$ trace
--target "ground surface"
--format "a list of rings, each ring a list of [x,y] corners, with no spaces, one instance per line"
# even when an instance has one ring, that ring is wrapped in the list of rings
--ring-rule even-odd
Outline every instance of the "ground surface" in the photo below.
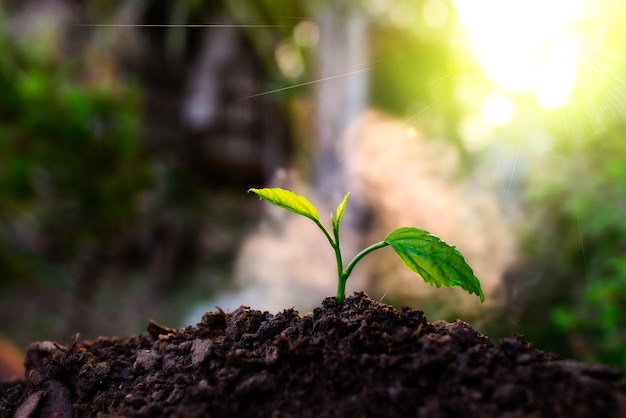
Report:
[[[231,313],[209,312],[197,326],[174,330],[151,322],[145,335],[122,338],[101,338],[92,342],[75,341],[65,347],[49,341],[32,344],[27,354],[27,381],[0,385],[0,416],[7,417],[247,417],[500,417],[626,417],[626,389],[620,371],[604,366],[595,366],[564,360],[538,350],[518,336],[503,339],[497,346],[463,322],[428,322],[422,312],[405,308],[400,311],[357,293],[339,307],[330,297],[311,314],[302,317],[292,309],[274,315],[243,307]]]

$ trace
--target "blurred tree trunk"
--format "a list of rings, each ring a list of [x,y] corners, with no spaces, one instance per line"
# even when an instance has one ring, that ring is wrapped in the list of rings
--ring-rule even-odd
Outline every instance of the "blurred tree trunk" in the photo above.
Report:
[[[315,134],[317,142],[314,180],[324,197],[333,201],[345,193],[346,183],[346,174],[338,146],[351,122],[366,110],[368,93],[368,74],[365,69],[368,55],[367,17],[361,9],[349,1],[330,2],[319,13],[317,20],[320,26],[320,41],[318,51],[316,80],[322,80],[316,85],[315,108],[316,117]]]
[[[361,134],[356,130],[350,130],[350,137],[347,138],[349,126],[367,110],[369,77],[368,72],[368,19],[361,7],[353,1],[327,2],[317,18],[320,26],[320,41],[318,49],[316,79],[321,81],[316,84],[314,103],[315,115],[314,129],[315,145],[313,181],[323,202],[331,209],[338,204],[343,196],[350,188],[345,159],[345,141],[349,144],[360,140]],[[364,236],[357,232],[362,231],[368,218],[366,208],[359,204],[359,199],[352,198],[346,210],[346,215],[342,223],[342,245],[344,254],[356,253],[357,249],[363,247]],[[364,278],[362,272],[356,271],[351,278],[352,285],[362,286]]]

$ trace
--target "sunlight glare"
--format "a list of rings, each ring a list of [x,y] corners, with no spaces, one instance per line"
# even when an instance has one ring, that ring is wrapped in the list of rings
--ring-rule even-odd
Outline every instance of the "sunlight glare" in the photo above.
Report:
[[[533,93],[538,103],[543,107],[549,109],[560,107],[565,103],[576,84],[576,57],[577,51],[573,40],[568,32],[568,26],[573,20],[581,2],[580,0],[473,0],[454,0],[460,24],[466,29],[470,44],[486,75],[501,87],[513,93]]]
[[[550,46],[546,52],[543,60],[540,65],[536,81],[535,96],[538,103],[545,109],[555,109],[564,105],[576,84],[577,75],[576,70],[574,46],[566,40],[561,43],[556,43]]]

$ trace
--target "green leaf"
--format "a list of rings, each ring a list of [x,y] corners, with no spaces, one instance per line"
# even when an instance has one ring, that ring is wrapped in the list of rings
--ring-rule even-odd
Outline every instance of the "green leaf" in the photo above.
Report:
[[[268,188],[258,189],[252,188],[247,191],[257,194],[261,198],[273,204],[293,212],[304,216],[318,223],[319,223],[319,216],[315,207],[305,198],[290,191],[279,188]]]
[[[338,206],[336,210],[336,216],[333,216],[332,212],[331,214],[331,221],[333,225],[334,229],[338,230],[339,229],[339,225],[345,211],[347,203],[348,197],[350,193],[348,192],[344,197],[342,201]]]
[[[471,294],[476,294],[483,303],[484,299],[484,294],[480,286],[480,282],[464,259],[460,252],[454,247],[447,244],[423,229],[404,227],[395,230],[388,234],[384,241],[391,246],[408,268],[422,277],[426,283],[437,287],[444,286],[448,287],[459,286]]]

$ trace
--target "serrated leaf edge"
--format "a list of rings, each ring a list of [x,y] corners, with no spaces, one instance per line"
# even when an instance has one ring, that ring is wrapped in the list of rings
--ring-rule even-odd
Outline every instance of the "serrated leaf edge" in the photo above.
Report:
[[[415,273],[421,276],[426,283],[438,287],[442,285],[446,287],[457,286],[461,287],[469,293],[477,295],[480,299],[482,304],[485,297],[480,285],[480,282],[473,272],[472,268],[468,265],[463,256],[455,247],[448,244],[439,238],[427,231],[422,229],[410,227],[403,227],[393,231],[386,236],[384,242],[390,245],[394,251],[408,268]],[[456,274],[456,278],[449,279],[451,286],[436,279],[434,275],[429,271],[428,267],[420,263],[419,257],[429,260],[442,271],[444,270],[440,265],[440,260],[433,255],[444,250],[451,253],[459,261],[449,262],[443,262],[447,265],[447,269],[453,270]],[[441,248],[432,252],[432,248],[428,249],[403,245],[397,245],[398,241],[390,238],[399,233],[405,231],[414,231],[418,233],[415,239],[428,238],[431,246],[435,245]],[[405,250],[408,248],[413,248],[415,253],[410,253]]]

